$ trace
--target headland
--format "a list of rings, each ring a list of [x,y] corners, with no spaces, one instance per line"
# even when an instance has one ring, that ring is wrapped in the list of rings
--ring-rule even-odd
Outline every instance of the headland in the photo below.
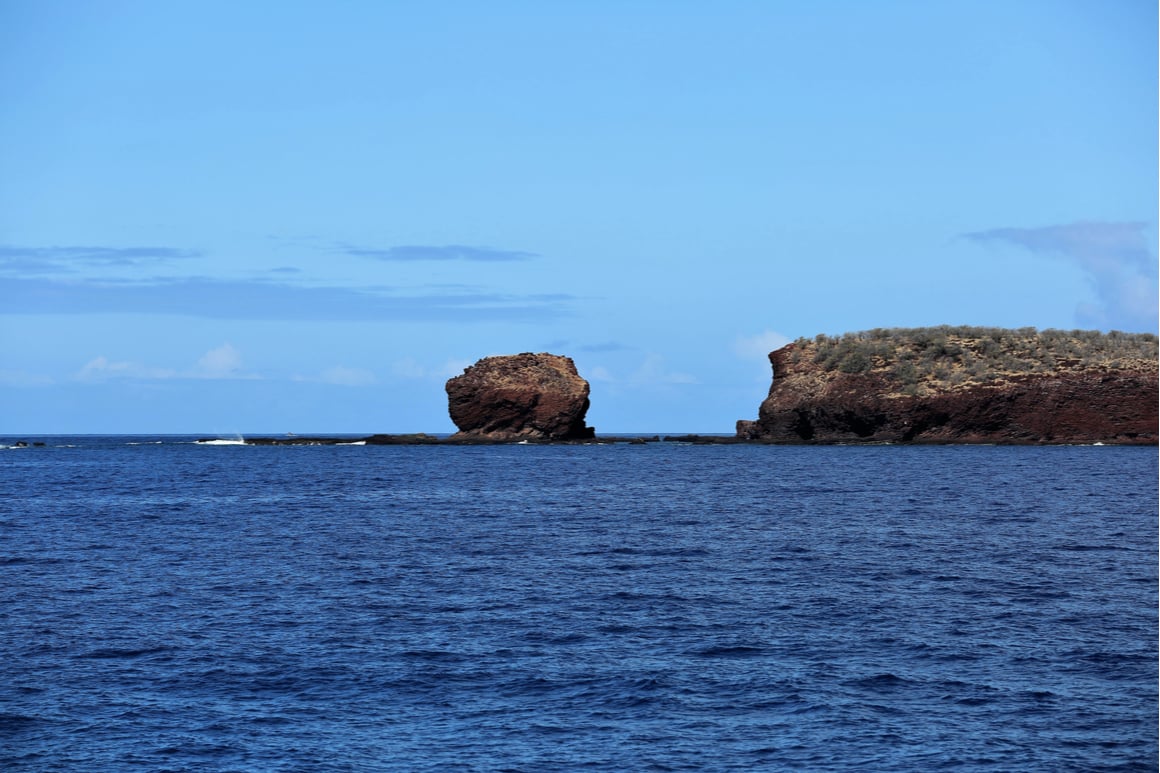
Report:
[[[1158,363],[1156,335],[1073,331],[942,326],[929,328],[883,329],[798,340],[769,354],[774,378],[756,421],[738,421],[737,438],[778,443],[848,443],[1157,444],[1158,435]]]

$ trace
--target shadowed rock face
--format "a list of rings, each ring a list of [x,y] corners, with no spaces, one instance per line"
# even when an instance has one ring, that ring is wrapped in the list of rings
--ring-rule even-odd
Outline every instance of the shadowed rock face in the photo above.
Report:
[[[450,417],[460,431],[454,437],[475,437],[501,440],[536,439],[566,440],[594,437],[594,429],[585,426],[585,417],[589,404],[589,383],[579,376],[571,358],[546,353],[513,355],[484,358],[446,383]]]
[[[1101,338],[1071,339],[1072,354],[1055,357],[1033,332],[997,331],[992,339],[970,336],[969,329],[965,335],[944,335],[933,344],[906,339],[909,331],[889,331],[899,339],[890,345],[854,345],[826,351],[812,339],[802,339],[769,354],[775,377],[756,421],[738,421],[737,436],[742,439],[787,442],[1080,443],[1157,444],[1160,400],[1155,337],[1133,337],[1133,352],[1095,355],[1084,346],[1111,346]],[[916,375],[915,362],[928,368]],[[939,347],[932,355],[928,345]]]

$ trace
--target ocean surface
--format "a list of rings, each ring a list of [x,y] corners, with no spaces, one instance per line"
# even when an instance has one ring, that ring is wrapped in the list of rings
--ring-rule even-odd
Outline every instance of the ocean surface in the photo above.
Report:
[[[1140,771],[1157,770],[1157,449],[1153,447],[816,447],[649,445],[365,446],[264,447],[192,443],[193,437],[0,438],[0,739],[3,771],[805,771]],[[21,438],[45,447],[7,448]]]

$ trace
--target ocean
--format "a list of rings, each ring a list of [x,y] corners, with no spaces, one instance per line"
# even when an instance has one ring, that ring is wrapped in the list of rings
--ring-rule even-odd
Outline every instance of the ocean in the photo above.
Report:
[[[0,764],[4,771],[1139,771],[1158,770],[1157,452],[1155,447],[602,445],[392,446],[259,446],[194,444],[192,437],[21,437],[45,446],[0,449]]]

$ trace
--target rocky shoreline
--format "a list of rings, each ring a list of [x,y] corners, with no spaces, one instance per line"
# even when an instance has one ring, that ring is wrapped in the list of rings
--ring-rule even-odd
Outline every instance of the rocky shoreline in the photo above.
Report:
[[[293,437],[256,437],[243,439],[236,445],[271,446],[341,446],[345,445],[468,446],[512,445],[648,445],[657,444],[694,445],[803,446],[940,445],[999,445],[1020,446],[1064,445],[1107,446],[1117,445],[1132,446],[1155,446],[1158,442],[1146,438],[1088,442],[1078,441],[1069,442],[1029,440],[971,441],[950,441],[922,438],[905,441],[855,439],[851,440],[746,438],[733,435],[706,435],[596,436],[585,439],[536,439],[510,440],[491,438],[438,437],[419,433],[401,435],[379,434],[362,437],[297,436]],[[219,438],[200,438],[197,443],[221,443]]]
[[[376,434],[363,437],[259,437],[236,441],[248,445],[469,445],[532,444],[853,445],[879,444],[1156,445],[1160,439],[1160,374],[1157,336],[1145,334],[942,326],[933,328],[885,329],[799,340],[768,354],[774,378],[756,420],[738,420],[734,435],[600,436],[585,423],[590,387],[569,357],[546,353],[485,357],[446,383],[449,414],[458,431],[447,438],[425,434]],[[207,438],[197,442],[230,442]]]
[[[493,437],[455,436],[440,437],[421,433],[406,434],[376,434],[363,437],[305,436],[269,437],[256,437],[240,439],[236,444],[263,446],[413,445],[465,446],[476,445],[582,445],[605,444],[636,445],[667,442],[672,443],[703,443],[714,442],[728,444],[743,442],[732,436],[701,436],[697,435],[669,436],[652,435],[648,436],[593,436],[589,438],[558,439],[548,438],[526,438],[518,440]],[[222,443],[221,438],[198,438],[197,443],[211,444]]]

